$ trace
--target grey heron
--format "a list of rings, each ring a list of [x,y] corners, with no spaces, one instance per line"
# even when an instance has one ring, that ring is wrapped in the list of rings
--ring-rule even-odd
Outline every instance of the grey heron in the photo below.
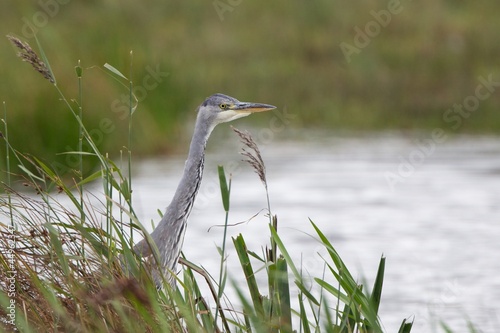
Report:
[[[187,222],[201,182],[203,173],[206,144],[212,131],[216,125],[234,120],[258,112],[268,111],[277,108],[271,105],[258,103],[241,102],[232,97],[218,93],[209,97],[198,107],[196,123],[182,177],[171,202],[167,208],[160,222],[150,235],[159,251],[160,267],[161,271],[154,269],[152,273],[156,286],[160,289],[162,282],[162,274],[171,286],[175,286],[175,274],[185,235]],[[150,245],[143,239],[134,247],[134,251],[141,257],[148,257],[152,254]]]

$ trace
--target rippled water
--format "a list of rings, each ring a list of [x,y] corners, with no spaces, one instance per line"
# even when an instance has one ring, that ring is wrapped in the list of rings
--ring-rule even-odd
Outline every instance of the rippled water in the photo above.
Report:
[[[416,318],[414,332],[432,332],[441,318],[458,332],[465,332],[468,318],[485,332],[500,332],[500,137],[453,137],[439,143],[431,142],[425,134],[419,139],[389,134],[361,137],[329,137],[310,133],[299,140],[276,140],[260,147],[266,164],[272,210],[279,217],[279,231],[292,254],[313,275],[320,277],[323,267],[319,254],[326,253],[308,234],[314,234],[309,217],[327,234],[355,276],[372,284],[381,254],[388,257],[381,309],[382,320],[387,332],[395,332],[404,317]],[[249,249],[259,252],[268,241],[267,218],[262,210],[267,207],[264,188],[256,175],[247,164],[240,162],[239,146],[210,142],[204,180],[189,222],[184,251],[189,260],[204,266],[217,277],[219,261],[215,245],[221,245],[222,229],[209,227],[223,223],[224,217],[216,174],[216,165],[221,164],[232,171],[232,191],[230,223],[245,221],[261,211],[255,219],[229,229],[230,235],[245,234]],[[168,205],[181,174],[185,156],[151,160],[137,164],[134,182],[135,206],[143,221],[158,220],[157,208],[163,210]],[[229,266],[239,265],[233,247],[229,244]],[[237,141],[232,135],[228,141]]]

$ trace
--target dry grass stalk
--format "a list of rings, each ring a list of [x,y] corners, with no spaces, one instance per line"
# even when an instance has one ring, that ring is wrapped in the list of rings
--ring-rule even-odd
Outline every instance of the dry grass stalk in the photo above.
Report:
[[[106,246],[106,236],[101,228],[101,220],[91,220],[90,213],[86,214],[90,239],[84,239],[83,234],[73,227],[80,223],[78,216],[52,199],[49,203],[7,189],[13,197],[13,202],[9,204],[4,197],[0,197],[0,216],[4,220],[14,219],[16,228],[12,228],[0,221],[0,276],[11,278],[0,280],[0,291],[7,295],[7,290],[18,308],[23,309],[25,318],[31,326],[39,331],[47,331],[48,327],[55,331],[89,332],[100,327],[101,322],[92,316],[101,314],[100,320],[110,322],[116,331],[123,331],[120,326],[122,321],[118,312],[114,311],[113,304],[120,304],[128,316],[140,322],[140,313],[131,304],[149,308],[150,300],[143,284],[133,278],[126,277],[117,265],[109,262],[105,257],[106,251],[113,250]],[[62,247],[55,246],[47,224],[58,230],[58,241]],[[0,331],[11,331],[17,328],[10,323],[0,319]],[[6,318],[7,314],[6,309],[0,307],[0,318]],[[97,208],[86,202],[86,209],[96,212]],[[50,302],[47,292],[55,297],[53,301],[57,306]],[[91,238],[104,246],[100,247],[91,242]],[[81,246],[83,240],[86,250],[84,257]],[[62,248],[64,254],[56,252]],[[68,269],[64,269],[65,262]]]

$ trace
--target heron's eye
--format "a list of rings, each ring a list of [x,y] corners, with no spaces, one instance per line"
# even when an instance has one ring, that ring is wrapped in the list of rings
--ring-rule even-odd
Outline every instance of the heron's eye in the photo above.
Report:
[[[225,104],[223,103],[219,105],[220,109],[224,109],[223,110],[228,108],[228,104]]]

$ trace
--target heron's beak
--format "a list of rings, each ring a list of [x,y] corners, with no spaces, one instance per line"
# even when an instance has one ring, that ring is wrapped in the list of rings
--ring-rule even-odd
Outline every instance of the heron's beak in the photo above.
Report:
[[[257,103],[240,102],[240,103],[235,104],[231,109],[236,112],[241,113],[254,113],[267,111],[271,110],[276,109],[276,107],[272,105]]]

